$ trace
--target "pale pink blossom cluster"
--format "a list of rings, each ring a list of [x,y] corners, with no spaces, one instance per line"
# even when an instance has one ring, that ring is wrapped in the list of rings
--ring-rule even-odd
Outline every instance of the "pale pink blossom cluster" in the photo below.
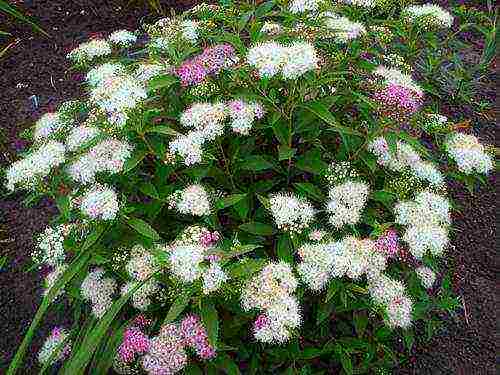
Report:
[[[423,103],[423,95],[414,91],[407,87],[393,83],[390,83],[383,87],[374,94],[374,99],[379,103],[381,112],[384,116],[388,116],[392,119],[402,121],[414,114],[420,109]]]
[[[238,60],[233,47],[228,44],[222,44],[212,47],[205,48],[201,54],[191,59],[186,61],[179,67],[175,70],[175,74],[181,79],[181,84],[184,86],[189,86],[196,85],[204,81],[208,75],[217,75],[224,69],[226,69],[234,65]]]
[[[387,257],[391,258],[396,257],[400,249],[399,246],[399,237],[397,233],[394,229],[388,229],[380,236],[379,236],[375,242],[375,248],[380,252],[384,253]]]

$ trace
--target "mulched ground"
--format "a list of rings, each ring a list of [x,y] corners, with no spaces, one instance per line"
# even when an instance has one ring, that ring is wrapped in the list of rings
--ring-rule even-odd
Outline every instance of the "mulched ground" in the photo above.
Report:
[[[22,1],[20,5],[41,21],[41,25],[51,34],[51,39],[34,34],[27,28],[12,27],[0,17],[0,25],[14,34],[20,40],[0,63],[0,164],[5,165],[13,160],[15,150],[26,146],[17,134],[50,108],[71,97],[78,97],[81,93],[79,83],[74,80],[65,56],[66,52],[92,34],[98,32],[107,33],[120,28],[135,29],[147,13],[144,8],[129,9],[109,1],[94,0],[54,1]],[[463,297],[464,309],[454,318],[448,318],[444,329],[428,343],[421,342],[416,346],[410,365],[395,372],[402,374],[494,374],[496,357],[496,242],[495,210],[496,206],[495,185],[478,191],[473,198],[458,187],[452,187],[453,194],[463,207],[462,216],[455,221],[456,232],[450,255],[450,264],[455,268],[455,287],[458,294]],[[21,194],[0,200],[0,258],[7,255],[7,263],[0,271],[0,284],[2,288],[0,295],[0,374],[7,367],[40,302],[40,275],[34,272],[26,273],[33,244],[33,235],[44,229],[55,209],[51,202],[44,201],[31,208],[23,207]],[[31,374],[35,369],[36,351],[52,324],[67,322],[62,305],[59,312],[51,313],[38,333],[30,350],[24,374]],[[488,142],[495,143],[494,124],[475,122],[476,131]],[[170,1],[170,5],[184,6],[195,1]],[[34,109],[33,94],[40,106]]]

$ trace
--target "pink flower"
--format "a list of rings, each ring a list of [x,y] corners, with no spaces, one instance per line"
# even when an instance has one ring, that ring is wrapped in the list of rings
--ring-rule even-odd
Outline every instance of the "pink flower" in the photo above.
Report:
[[[122,342],[118,350],[118,354],[121,361],[125,363],[129,363],[134,360],[136,354],[144,354],[149,350],[150,341],[148,337],[141,331],[135,327],[130,327],[125,330]]]
[[[398,254],[399,250],[399,240],[397,232],[393,229],[389,229],[382,234],[375,242],[375,248],[379,251],[385,253],[389,257],[394,257]]]
[[[382,113],[392,118],[404,118],[412,115],[418,111],[422,104],[422,96],[409,88],[392,83],[390,83],[381,90],[375,93],[374,98],[383,106]]]
[[[215,349],[209,344],[208,340],[207,333],[200,320],[198,316],[194,315],[189,315],[184,318],[180,324],[180,329],[183,336],[185,340],[187,346],[192,347],[196,352],[202,359],[208,359],[213,358],[216,354]]]
[[[270,324],[269,319],[265,314],[260,314],[256,319],[254,323],[254,330],[257,331],[261,330],[261,329],[266,327]]]

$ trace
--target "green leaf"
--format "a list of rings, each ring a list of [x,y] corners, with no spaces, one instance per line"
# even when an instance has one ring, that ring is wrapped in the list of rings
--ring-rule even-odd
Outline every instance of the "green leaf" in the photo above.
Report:
[[[203,375],[203,371],[195,364],[191,363],[184,369],[185,374],[188,375]]]
[[[328,287],[327,294],[326,292],[325,302],[329,302],[342,287],[343,285],[341,281],[333,279],[330,283]]]
[[[245,258],[241,261],[233,264],[228,267],[228,272],[233,279],[246,278],[251,276],[255,273],[260,271],[267,263],[267,260],[263,259],[257,259]]]
[[[108,308],[104,315],[84,339],[78,351],[72,355],[71,359],[65,365],[61,371],[62,375],[83,375],[88,364],[100,344],[101,340],[105,337],[109,327],[121,310],[132,296],[146,281],[143,281],[134,286],[129,292],[122,296]]]
[[[217,348],[217,344],[219,328],[218,313],[216,309],[214,304],[208,299],[206,299],[201,302],[201,318],[206,329],[209,343],[215,348]]]
[[[164,88],[168,88],[176,82],[177,82],[177,78],[173,76],[167,75],[163,75],[165,76],[160,76],[153,78],[149,81],[148,86],[150,90],[154,90]]]
[[[316,319],[316,324],[319,325],[327,319],[333,313],[335,306],[333,302],[330,302],[326,303],[320,303],[318,307]]]
[[[4,13],[9,15],[13,17],[17,20],[28,24],[35,30],[45,35],[46,36],[51,36],[33,21],[29,18],[25,16],[14,6],[10,4],[3,0],[1,0],[0,3],[0,13]]]
[[[241,163],[243,163],[241,167],[242,169],[254,171],[259,171],[273,168],[273,164],[260,155],[250,155]]]
[[[160,240],[160,237],[156,230],[151,227],[148,223],[141,219],[136,218],[132,218],[127,221],[128,226],[129,225],[139,233],[144,236],[152,239],[156,241]]]
[[[304,348],[300,354],[300,359],[303,360],[308,360],[316,358],[322,355],[323,351],[324,350],[316,348],[310,347],[306,348]]]
[[[255,11],[255,16],[256,18],[260,18],[266,15],[275,5],[275,1],[268,1],[266,2],[261,4]]]
[[[218,201],[217,201],[215,205],[217,209],[223,209],[234,205],[246,197],[246,194],[235,194],[224,197]]]
[[[271,235],[275,232],[273,227],[270,225],[262,223],[256,222],[248,222],[250,223],[241,224],[238,229],[257,235],[265,236],[269,236]]]
[[[380,190],[378,191],[374,191],[370,196],[371,199],[380,202],[385,206],[391,210],[396,199],[396,197],[393,193],[386,191]]]
[[[320,118],[328,124],[332,130],[336,131],[342,134],[347,134],[359,136],[363,136],[361,133],[353,129],[343,126],[339,125],[337,121],[334,116],[330,112],[328,107],[324,105],[321,101],[314,101],[308,102],[301,106],[305,108],[316,115],[316,116]]]
[[[169,310],[164,320],[163,324],[171,323],[183,312],[190,302],[193,291],[189,289],[184,289],[178,296],[174,301]]]
[[[136,150],[131,157],[126,160],[124,164],[123,173],[126,173],[131,170],[139,164],[145,157],[147,153],[147,151],[143,150]]]
[[[148,132],[177,137],[178,136],[182,134],[178,132],[168,126],[164,125],[156,125],[158,126],[154,126],[149,129],[148,128]]]
[[[240,372],[238,367],[234,361],[233,361],[226,353],[219,354],[215,360],[215,364],[219,370],[221,370],[228,375],[240,375]]]
[[[346,373],[348,375],[352,375],[353,373],[353,366],[352,361],[350,355],[343,350],[341,355],[340,358],[341,364],[343,369]]]
[[[266,197],[259,194],[257,194],[257,198],[264,208],[269,209],[270,207],[270,200]]]
[[[365,331],[368,324],[368,318],[364,312],[356,312],[353,314],[354,326],[357,334],[359,338],[363,337],[363,335]]]
[[[312,183],[296,183],[292,184],[294,185],[297,191],[310,198],[316,201],[321,202],[325,202],[326,198],[322,191]]]
[[[295,154],[296,153],[296,149],[295,148],[291,148],[286,145],[280,145],[279,148],[279,159],[280,161],[285,160],[292,158]]]
[[[276,252],[279,259],[291,264],[293,263],[293,246],[289,235],[287,234],[282,234],[278,239]]]
[[[160,199],[158,192],[156,188],[151,182],[146,182],[148,183],[141,184],[139,188],[141,192],[142,192],[146,195],[155,199]]]
[[[298,158],[294,166],[299,169],[307,172],[316,174],[321,175],[328,168],[328,164],[327,164],[321,160],[321,153],[319,149],[314,149],[307,152],[302,156]]]
[[[278,121],[272,125],[272,129],[277,139],[281,145],[288,145],[290,133],[290,130],[287,123],[284,121]]]

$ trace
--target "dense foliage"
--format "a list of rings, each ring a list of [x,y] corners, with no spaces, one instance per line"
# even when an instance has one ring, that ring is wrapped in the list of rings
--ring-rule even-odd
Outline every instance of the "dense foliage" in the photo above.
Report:
[[[14,374],[45,311],[67,298],[74,312],[73,328],[55,327],[39,354],[40,365],[46,369],[56,363],[61,374],[106,373],[112,368],[118,373],[173,374],[183,369],[188,373],[240,373],[320,373],[337,368],[347,373],[372,373],[390,368],[398,359],[392,345],[393,333],[401,334],[408,348],[413,344],[411,325],[438,310],[452,311],[458,303],[451,293],[449,276],[436,277],[450,237],[452,204],[446,196],[446,178],[454,178],[471,186],[494,168],[491,155],[473,134],[457,133],[454,124],[438,112],[440,98],[429,82],[419,83],[412,76],[413,65],[427,57],[436,58],[436,44],[447,44],[454,16],[438,6],[386,0],[341,1],[295,0],[253,4],[201,5],[179,16],[163,19],[145,27],[146,35],[120,30],[103,39],[91,39],[67,55],[85,75],[86,98],[64,102],[56,112],[42,115],[31,132],[33,147],[7,170],[7,189],[30,189],[32,199],[46,195],[56,200],[60,214],[38,239],[33,259],[37,267],[48,269],[42,305],[8,372]]]

